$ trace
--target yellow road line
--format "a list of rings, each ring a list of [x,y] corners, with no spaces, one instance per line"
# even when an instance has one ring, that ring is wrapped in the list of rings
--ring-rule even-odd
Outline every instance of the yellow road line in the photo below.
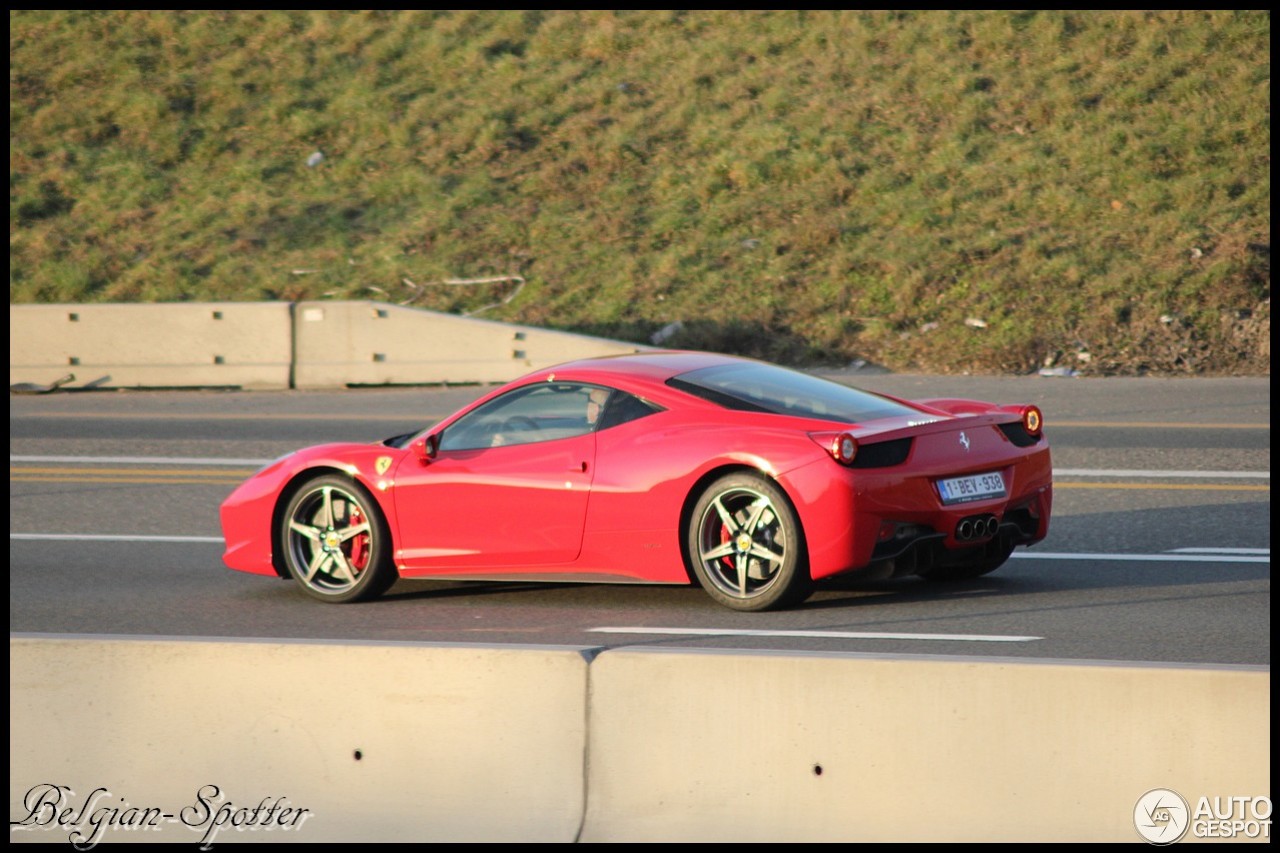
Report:
[[[403,415],[355,413],[348,415],[330,413],[326,414],[304,413],[293,414],[283,413],[189,413],[151,413],[27,412],[15,415],[11,413],[11,420],[47,418],[60,419],[126,420],[231,421],[279,420],[322,421],[391,421],[424,424],[442,419],[445,415],[416,413]]]
[[[200,485],[219,484],[237,484],[243,482],[243,478],[225,479],[212,478],[190,479],[169,478],[165,479],[151,479],[139,477],[85,477],[63,476],[40,476],[28,477],[11,475],[10,482],[73,483],[151,484],[175,485],[184,484]]]
[[[242,472],[221,470],[206,473],[179,469],[125,469],[23,468],[10,468],[10,482],[111,483],[146,484],[238,484],[254,472],[246,469]],[[1270,492],[1270,485],[1137,483],[1131,482],[1058,482],[1053,483],[1055,489],[1094,489]]]
[[[163,477],[169,476],[208,477],[228,477],[243,478],[251,475],[259,469],[250,468],[240,469],[220,469],[205,471],[189,468],[99,468],[77,467],[11,467],[10,474],[41,475],[101,475],[105,476],[124,475],[137,475]]]
[[[446,415],[435,413],[408,413],[404,414],[368,413],[351,414],[331,413],[156,413],[123,412],[113,413],[90,412],[25,412],[17,414],[11,413],[11,420],[47,418],[58,419],[197,421],[388,421],[426,425],[443,419]],[[1211,430],[1270,430],[1270,422],[1230,423],[1124,421],[1050,420],[1045,428],[1050,432],[1059,428],[1097,428]]]

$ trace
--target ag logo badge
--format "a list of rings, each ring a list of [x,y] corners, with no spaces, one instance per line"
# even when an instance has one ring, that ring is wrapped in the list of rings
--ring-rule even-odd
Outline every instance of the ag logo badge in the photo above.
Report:
[[[380,476],[386,473],[390,467],[392,462],[392,458],[388,456],[377,457],[375,464],[375,472]]]

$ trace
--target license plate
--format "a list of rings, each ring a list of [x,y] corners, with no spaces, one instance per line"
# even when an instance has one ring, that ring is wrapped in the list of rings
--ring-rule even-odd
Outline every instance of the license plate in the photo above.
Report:
[[[1001,472],[992,472],[981,474],[938,480],[938,486],[943,504],[952,504],[1006,496],[1006,489]]]

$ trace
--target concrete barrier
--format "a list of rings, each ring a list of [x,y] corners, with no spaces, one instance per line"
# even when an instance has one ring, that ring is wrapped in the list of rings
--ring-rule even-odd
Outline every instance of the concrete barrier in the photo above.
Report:
[[[124,823],[152,808],[162,827],[143,840],[688,841],[1137,841],[1134,807],[1147,790],[1167,787],[1188,799],[1270,796],[1269,668],[698,650],[591,650],[573,647],[476,647],[420,644],[16,636],[10,640],[10,840],[65,841],[75,832],[129,841]],[[11,829],[34,813],[45,826]]]
[[[213,841],[573,841],[584,811],[583,769],[587,661],[579,650],[565,647],[457,647],[388,643],[341,643],[79,637],[58,639],[19,637],[10,639],[10,841],[67,841],[72,833],[95,834],[89,817],[116,808],[117,826],[103,825],[105,840]],[[129,833],[123,824],[128,809],[156,809],[155,829]],[[14,830],[34,809],[46,825]],[[232,822],[253,822],[236,832]]]
[[[181,303],[124,305],[10,305],[10,384],[29,382],[47,384],[70,372],[77,378],[72,387],[208,387],[289,388],[292,364],[290,303]]]
[[[10,384],[49,385],[70,372],[77,378],[70,388],[238,387],[251,389],[332,388],[359,385],[507,382],[536,368],[578,358],[634,352],[647,347],[623,342],[433,312],[374,302],[267,302],[110,305],[10,305]]]
[[[506,382],[538,368],[580,358],[636,352],[643,346],[579,335],[432,312],[373,302],[299,302],[296,314],[296,388],[325,388],[353,384],[381,385],[439,383]]]
[[[1201,795],[1269,795],[1269,670],[987,658],[887,657],[859,655],[630,650],[603,654],[593,662],[588,813],[582,841],[1135,841],[1134,806],[1152,788],[1171,788],[1190,800]]]

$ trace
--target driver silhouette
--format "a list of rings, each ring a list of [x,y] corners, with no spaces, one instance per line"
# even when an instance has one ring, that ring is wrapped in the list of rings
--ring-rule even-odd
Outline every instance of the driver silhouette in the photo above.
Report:
[[[590,389],[588,396],[588,400],[586,414],[586,422],[589,427],[594,427],[599,419],[609,395],[609,391],[602,389]]]

